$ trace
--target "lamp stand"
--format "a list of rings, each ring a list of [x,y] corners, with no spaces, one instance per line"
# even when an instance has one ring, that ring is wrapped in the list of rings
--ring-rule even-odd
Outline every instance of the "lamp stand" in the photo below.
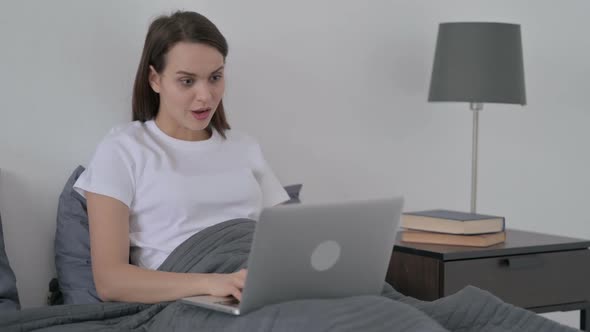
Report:
[[[483,103],[470,102],[470,108],[473,112],[473,127],[472,150],[472,168],[471,191],[471,213],[476,213],[476,207],[477,185],[477,172],[478,150],[478,131],[479,113],[483,108]]]

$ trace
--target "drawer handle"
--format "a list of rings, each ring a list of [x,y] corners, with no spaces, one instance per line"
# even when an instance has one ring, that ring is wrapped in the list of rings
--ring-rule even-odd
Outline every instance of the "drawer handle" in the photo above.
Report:
[[[542,265],[542,259],[536,256],[528,256],[526,257],[514,257],[502,259],[500,261],[500,265],[512,269],[522,269],[538,267]]]

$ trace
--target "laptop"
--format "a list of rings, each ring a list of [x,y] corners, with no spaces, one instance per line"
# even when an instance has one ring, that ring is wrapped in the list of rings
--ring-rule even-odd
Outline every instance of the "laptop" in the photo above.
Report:
[[[197,296],[182,298],[182,302],[236,315],[242,315],[270,304],[301,299],[325,299],[364,295],[377,295],[381,293],[394,244],[403,204],[403,197],[318,204],[313,205],[305,204],[280,205],[263,210],[255,228],[252,245],[248,261],[248,272],[240,301],[232,297]]]

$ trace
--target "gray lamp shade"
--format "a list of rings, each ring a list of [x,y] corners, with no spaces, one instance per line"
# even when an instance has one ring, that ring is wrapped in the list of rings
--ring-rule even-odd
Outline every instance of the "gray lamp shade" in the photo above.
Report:
[[[441,23],[439,27],[428,101],[459,101],[479,103],[505,103],[526,105],[526,99],[520,25],[501,23],[459,22],[461,23]]]

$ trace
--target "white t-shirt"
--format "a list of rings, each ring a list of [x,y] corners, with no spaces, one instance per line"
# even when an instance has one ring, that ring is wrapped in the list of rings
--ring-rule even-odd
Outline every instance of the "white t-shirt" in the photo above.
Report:
[[[159,129],[154,121],[141,122],[136,121],[111,130],[99,145],[90,163],[74,185],[74,189],[83,195],[87,191],[115,198],[128,206],[130,211],[129,230],[131,264],[150,269],[157,269],[174,249],[191,236],[208,227],[227,220],[238,218],[258,219],[263,207],[270,207],[288,200],[289,196],[265,160],[259,145],[252,137],[234,130],[226,130],[226,140],[215,130],[209,139],[202,141],[182,141],[169,136]]]

